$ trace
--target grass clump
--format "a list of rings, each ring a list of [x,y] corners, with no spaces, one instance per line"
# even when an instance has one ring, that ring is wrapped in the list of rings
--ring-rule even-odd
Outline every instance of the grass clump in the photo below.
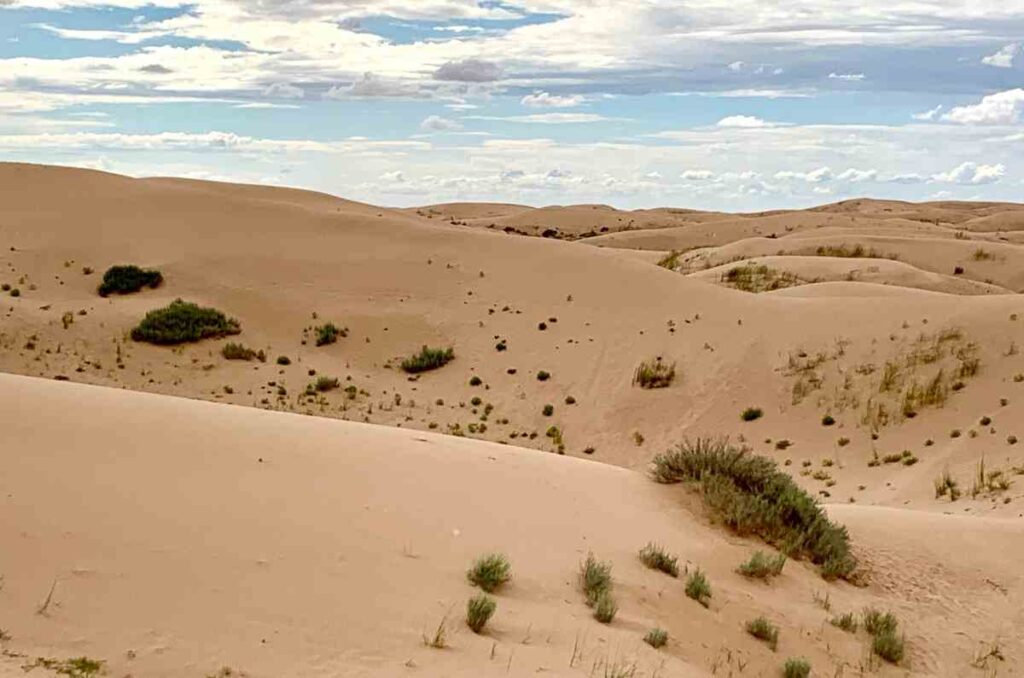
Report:
[[[721,281],[741,291],[756,293],[781,289],[798,285],[803,283],[798,277],[788,272],[776,270],[764,265],[748,264],[732,268],[721,275]]]
[[[119,265],[112,267],[105,272],[102,282],[97,290],[101,297],[106,297],[112,293],[121,294],[128,294],[137,292],[145,287],[156,288],[162,284],[163,276],[159,271],[144,269],[134,265]]]
[[[745,562],[740,565],[737,571],[746,577],[767,580],[782,573],[786,560],[785,554],[779,554],[775,556],[771,556],[761,551],[757,551]]]
[[[790,557],[805,557],[818,566],[825,579],[850,578],[856,567],[846,528],[830,521],[813,497],[801,488],[770,459],[751,454],[749,449],[734,447],[725,439],[699,438],[693,441],[687,439],[673,449],[654,457],[651,476],[660,483],[697,482],[701,484],[704,503],[731,529],[741,535],[755,535],[778,547]]]
[[[747,632],[754,637],[767,643],[770,648],[774,651],[777,647],[778,635],[778,628],[763,616],[760,616],[746,623],[746,628]]]
[[[617,612],[617,605],[610,591],[603,591],[597,598],[593,606],[595,619],[602,624],[608,624],[612,622]]]
[[[166,307],[148,312],[139,325],[132,330],[131,337],[134,341],[145,342],[162,345],[171,345],[239,334],[242,330],[237,320],[226,317],[221,311],[177,299]]]
[[[848,612],[841,615],[836,616],[830,619],[830,623],[834,626],[848,633],[856,633],[859,626],[855,613]]]
[[[491,594],[511,579],[511,566],[506,556],[498,553],[493,553],[482,556],[475,561],[473,565],[467,572],[467,578],[472,584],[480,587],[484,591]]]
[[[635,371],[632,383],[646,389],[665,388],[671,385],[675,377],[675,363],[670,364],[663,362],[659,356],[653,360],[642,361]]]
[[[658,649],[666,645],[668,640],[669,635],[668,632],[660,628],[653,628],[645,635],[643,640],[653,648]]]
[[[469,599],[467,603],[466,620],[467,625],[475,634],[480,634],[488,621],[496,609],[496,602],[491,598],[485,594],[481,594]]]
[[[905,640],[903,636],[897,634],[895,629],[890,631],[883,631],[873,635],[872,644],[872,652],[886,661],[895,664],[899,663],[903,658],[905,651]]]
[[[312,385],[315,391],[323,393],[334,390],[340,387],[340,383],[339,379],[325,376],[319,376],[315,382]]]
[[[586,559],[580,566],[579,579],[580,587],[586,599],[588,606],[594,607],[601,596],[610,592],[612,585],[611,571],[612,567],[611,563],[598,561],[593,554],[589,553]]]
[[[265,362],[266,358],[265,352],[262,350],[257,351],[249,348],[239,343],[229,342],[222,347],[221,353],[224,358],[228,360],[237,360],[250,361],[257,359],[261,362]]]
[[[763,412],[761,408],[747,407],[741,414],[741,419],[746,422],[754,421],[761,418],[763,416]]]
[[[685,587],[685,592],[686,596],[696,601],[705,607],[709,607],[709,602],[712,595],[711,586],[702,570],[698,568],[688,575]]]
[[[649,568],[660,571],[673,577],[678,577],[678,571],[677,558],[669,553],[662,547],[652,542],[650,542],[638,552],[638,556],[641,562]]]
[[[784,678],[807,678],[810,676],[811,666],[807,660],[800,658],[788,658],[783,667],[783,674]]]
[[[420,352],[403,360],[400,367],[406,372],[412,374],[433,370],[442,367],[454,359],[454,350],[450,346],[446,349],[436,348],[430,348],[424,345]]]
[[[315,327],[314,330],[316,337],[315,343],[317,347],[336,343],[339,336],[346,337],[348,332],[347,329],[340,329],[333,323],[329,322],[323,325]]]

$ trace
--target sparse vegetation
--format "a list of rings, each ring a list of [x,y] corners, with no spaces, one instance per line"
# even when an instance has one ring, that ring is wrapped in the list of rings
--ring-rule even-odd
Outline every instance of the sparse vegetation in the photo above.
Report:
[[[749,559],[738,567],[737,571],[746,577],[767,580],[774,576],[778,576],[782,571],[786,561],[786,554],[779,554],[771,556],[761,551],[756,551]]]
[[[617,612],[617,605],[610,591],[606,590],[599,594],[593,606],[595,619],[602,624],[608,624],[612,622]]]
[[[290,357],[283,355],[277,357],[276,364],[283,366],[287,366],[291,364]]]
[[[100,296],[105,297],[111,294],[128,294],[137,292],[146,287],[155,289],[163,283],[163,275],[157,270],[143,269],[134,265],[119,265],[112,267],[105,272],[103,279],[98,289]]]
[[[644,637],[644,641],[653,648],[658,649],[666,645],[668,640],[669,635],[666,630],[659,628],[651,628]]]
[[[711,587],[704,573],[700,568],[697,568],[688,575],[685,586],[685,592],[686,596],[698,602],[705,607],[708,607],[712,593]]]
[[[493,614],[496,609],[496,602],[491,598],[485,594],[480,594],[469,599],[467,603],[466,620],[467,625],[475,634],[480,634],[486,624]]]
[[[230,342],[223,346],[221,352],[223,357],[228,360],[235,360],[250,361],[257,359],[261,362],[265,362],[266,356],[263,350],[256,351],[238,343]]]
[[[554,406],[550,404],[546,404],[543,408],[542,413],[544,416],[549,417],[554,414]]]
[[[783,674],[784,678],[807,678],[810,676],[811,666],[807,660],[800,658],[789,658],[785,663],[783,669]]]
[[[745,628],[750,635],[763,641],[774,651],[777,647],[778,637],[778,628],[763,616],[760,616],[746,623]]]
[[[348,333],[348,329],[339,329],[334,323],[328,322],[329,323],[315,327],[314,332],[316,336],[316,346],[319,347],[336,343],[339,336],[346,337]]]
[[[678,571],[677,558],[669,553],[662,547],[652,542],[650,542],[639,551],[638,556],[641,562],[649,568],[657,570],[674,577],[678,577]]]
[[[849,612],[834,617],[830,619],[830,623],[834,626],[848,633],[856,633],[859,626],[855,613]]]
[[[746,422],[750,422],[759,419],[763,416],[763,411],[761,408],[751,407],[747,407],[741,414],[741,419]]]
[[[775,544],[791,557],[806,557],[819,566],[825,579],[850,577],[857,565],[852,554],[846,529],[830,521],[819,505],[771,460],[751,454],[748,448],[736,448],[724,440],[700,438],[694,441],[686,440],[671,450],[655,456],[651,472],[656,481],[666,483],[688,481],[701,483],[704,502],[729,527],[741,535],[757,535],[769,543]]]
[[[653,360],[646,360],[641,362],[634,372],[633,384],[645,389],[665,388],[671,385],[675,377],[675,363],[670,364],[663,362],[659,356]]]
[[[947,468],[934,482],[935,492],[935,498],[940,498],[948,495],[951,501],[955,501],[960,498],[961,494],[958,483],[951,475]]]
[[[551,376],[549,372],[542,370],[537,373],[536,377],[538,381],[544,382],[550,379]]]
[[[798,285],[804,281],[789,272],[775,270],[765,265],[759,265],[748,263],[731,269],[721,275],[721,281],[734,288],[746,292],[757,293],[781,289]]]
[[[593,554],[589,553],[586,559],[580,566],[579,579],[581,589],[589,606],[594,607],[601,596],[610,592],[612,587],[611,568],[611,563],[598,561]]]
[[[453,348],[449,347],[445,349],[439,348],[430,348],[424,345],[419,353],[404,359],[401,363],[401,368],[406,372],[412,374],[420,373],[432,370],[439,369],[455,358]]]
[[[487,593],[492,593],[509,581],[511,577],[511,566],[506,556],[498,553],[493,553],[482,556],[475,561],[473,565],[467,572],[467,578],[472,584],[477,586]]]
[[[131,337],[134,341],[145,342],[163,345],[171,345],[238,334],[242,331],[237,320],[228,318],[219,310],[203,307],[178,299],[166,307],[148,312],[139,325],[132,330]]]

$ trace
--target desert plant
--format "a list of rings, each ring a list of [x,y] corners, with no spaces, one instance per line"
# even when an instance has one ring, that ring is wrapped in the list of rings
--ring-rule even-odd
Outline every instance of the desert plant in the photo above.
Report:
[[[544,416],[549,417],[554,414],[554,406],[550,404],[546,404],[543,408],[542,413]]]
[[[748,633],[754,637],[767,643],[770,648],[774,651],[777,647],[778,635],[778,628],[763,616],[760,616],[748,622],[745,627]]]
[[[339,379],[325,376],[319,376],[312,386],[318,392],[328,392],[340,387],[340,383]]]
[[[741,419],[747,422],[754,421],[761,418],[763,415],[763,411],[761,408],[747,407],[741,414]]]
[[[849,578],[857,565],[852,554],[846,529],[830,521],[815,499],[796,484],[791,477],[780,471],[772,460],[751,454],[749,449],[733,447],[727,440],[700,438],[694,441],[686,440],[672,449],[655,457],[652,464],[652,476],[660,483],[701,482],[704,502],[729,527],[741,535],[752,534],[780,547],[791,557],[806,557],[821,567],[821,574],[827,578]]]
[[[348,332],[347,329],[340,329],[333,323],[329,322],[325,324],[314,328],[316,339],[315,343],[318,347],[335,343],[339,336],[346,337]]]
[[[266,358],[265,354],[262,350],[256,351],[238,343],[230,342],[223,346],[221,352],[223,357],[228,360],[237,360],[250,361],[254,359],[259,359],[262,363]]]
[[[761,551],[756,551],[747,561],[740,565],[737,571],[746,577],[766,580],[778,575],[782,572],[786,559],[785,554],[778,554],[775,556],[771,556]]]
[[[811,667],[808,661],[802,658],[788,658],[783,667],[783,674],[784,678],[808,678],[810,675]]]
[[[668,632],[660,628],[651,628],[643,639],[647,644],[656,649],[660,648],[667,644],[669,635]]]
[[[947,468],[934,482],[935,492],[935,497],[940,498],[948,495],[951,501],[955,501],[960,498],[961,494],[957,481],[951,475]]]
[[[480,594],[469,599],[467,603],[466,620],[467,625],[474,633],[479,634],[495,611],[496,607],[496,602],[491,598],[485,594]]]
[[[406,372],[412,374],[433,370],[442,367],[454,359],[454,350],[450,347],[445,349],[423,346],[419,353],[406,358],[401,363],[401,368]]]
[[[537,380],[543,382],[549,380],[551,376],[550,373],[544,370],[540,370],[536,376]]]
[[[601,594],[610,593],[612,585],[611,571],[612,567],[611,563],[598,561],[593,554],[589,553],[586,559],[580,566],[579,579],[581,589],[586,599],[588,606],[594,607]]]
[[[830,415],[825,415],[822,419],[822,426],[833,426],[836,422],[834,418]]]
[[[721,276],[720,280],[738,290],[755,293],[767,291],[772,291],[801,284],[801,280],[796,276],[788,272],[775,270],[765,265],[749,264],[731,268]]]
[[[511,566],[506,556],[499,553],[491,553],[478,558],[467,572],[467,579],[473,584],[480,587],[484,591],[491,594],[511,579]]]
[[[469,381],[469,385],[473,387],[480,386],[482,383],[482,379],[478,376],[473,376]]]
[[[639,551],[638,556],[642,563],[649,568],[657,570],[667,574],[673,577],[678,577],[678,571],[677,558],[669,553],[662,547],[652,542],[650,542]]]
[[[881,658],[891,663],[896,664],[900,662],[904,656],[905,646],[905,640],[903,636],[897,635],[895,631],[884,631],[873,636],[872,645],[872,651]]]
[[[855,614],[851,612],[849,612],[836,616],[830,619],[830,623],[834,626],[848,633],[856,633],[859,625]]]
[[[874,608],[865,608],[862,615],[863,625],[866,631],[873,636],[886,632],[894,632],[898,626],[898,621],[891,612],[884,613]]]
[[[659,356],[653,360],[646,360],[641,362],[634,372],[633,384],[645,389],[665,388],[671,385],[675,377],[675,364],[664,363]]]
[[[291,359],[287,356],[282,355],[277,357],[276,362],[279,365],[283,366],[287,366],[291,364]]]
[[[121,265],[112,267],[105,272],[102,282],[98,289],[99,296],[105,297],[112,293],[125,294],[137,292],[145,287],[156,288],[162,284],[163,276],[159,271],[143,269],[134,265]]]
[[[177,299],[166,307],[148,312],[141,322],[131,332],[131,338],[136,341],[165,345],[193,342],[208,338],[217,338],[241,333],[241,329],[237,320],[228,318],[220,311]]]
[[[685,592],[686,596],[698,602],[705,607],[708,607],[712,592],[711,587],[704,573],[700,568],[696,568],[693,572],[689,573],[685,586]]]
[[[594,618],[602,624],[608,624],[612,622],[617,612],[617,605],[610,591],[606,590],[599,594],[593,605],[594,613]]]

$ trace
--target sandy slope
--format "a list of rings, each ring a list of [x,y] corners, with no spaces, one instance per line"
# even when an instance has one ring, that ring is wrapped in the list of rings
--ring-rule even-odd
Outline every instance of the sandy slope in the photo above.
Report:
[[[773,675],[785,656],[804,655],[828,676],[844,664],[846,675],[858,675],[865,640],[834,630],[813,598],[828,593],[834,611],[884,604],[904,618],[916,675],[955,675],[983,643],[998,640],[1009,659],[998,666],[1006,676],[1021,668],[1020,610],[1024,585],[1016,560],[1024,545],[1016,524],[995,520],[946,521],[944,517],[844,508],[836,514],[849,521],[875,583],[864,589],[823,582],[803,564],[789,563],[783,576],[769,585],[747,582],[731,570],[755,547],[707,525],[682,488],[657,486],[641,475],[612,467],[429,434],[0,375],[3,428],[0,541],[4,546],[0,622],[13,639],[4,643],[8,670],[35,657],[87,656],[107,661],[109,675],[202,676],[226,665],[252,676],[536,675],[602,675],[601,662],[637,664],[639,676],[707,675],[744,665],[748,675]],[[500,606],[488,634],[477,638],[461,625],[462,605],[471,592],[462,572],[476,554],[495,549],[507,552],[515,567],[514,583],[497,597]],[[591,620],[573,581],[577,562],[590,550],[613,562],[621,613],[609,628]],[[655,539],[707,571],[715,589],[710,611],[685,598],[680,582],[643,568],[633,554],[647,539]],[[776,620],[783,632],[775,654],[744,634],[742,623],[760,612]],[[420,639],[450,610],[450,649],[426,648]],[[677,639],[659,653],[639,642],[644,631],[657,623]],[[997,541],[1004,558],[982,556],[978,547]],[[54,594],[45,615],[36,612],[56,580]],[[942,550],[922,534],[943,534]],[[881,522],[890,538],[872,538]]]

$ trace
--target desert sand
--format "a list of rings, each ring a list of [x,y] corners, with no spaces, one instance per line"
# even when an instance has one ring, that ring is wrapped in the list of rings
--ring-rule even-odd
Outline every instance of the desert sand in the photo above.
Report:
[[[291,189],[126,177],[67,168],[0,163],[0,325],[0,630],[0,675],[48,674],[40,659],[96,658],[110,676],[273,676],[532,675],[627,676],[778,675],[787,657],[805,657],[817,675],[1011,676],[1024,674],[1024,443],[1024,205],[851,201],[809,210],[737,215],[670,209],[625,212],[604,206],[437,205],[399,211]],[[688,485],[659,486],[648,475],[650,460],[685,437],[722,436],[774,460],[849,530],[860,572],[853,582],[825,582],[807,562],[791,560],[771,583],[747,580],[735,568],[764,543],[727,532]],[[130,331],[147,312],[179,298],[220,309],[241,325],[240,335],[164,348],[131,340]],[[475,636],[463,623],[470,563],[490,550],[508,554],[514,573],[484,634]],[[828,620],[870,606],[894,612],[907,639],[899,666],[877,661],[865,633],[845,634]],[[611,625],[598,624],[577,588],[576,569],[589,552],[612,563],[619,611]],[[715,592],[707,609],[685,597],[682,581],[645,568],[635,554],[650,540],[664,545],[686,567],[704,570]],[[164,284],[131,295],[99,297],[96,288],[108,266],[131,263],[161,271]],[[455,359],[441,369],[409,376],[398,365],[424,345],[453,348]],[[677,369],[670,387],[644,390],[632,382],[639,363],[658,358]],[[747,634],[743,624],[761,614],[780,627],[776,651]],[[220,350],[230,341],[266,352],[267,362],[226,360]],[[312,328],[329,320],[347,331],[333,344],[316,347]],[[657,651],[641,640],[655,625],[669,631],[669,644]],[[948,472],[963,496],[936,496],[935,481]],[[340,388],[323,393],[306,387],[320,377],[338,378]],[[444,619],[448,648],[424,645]],[[750,407],[763,415],[749,422],[739,416]]]

